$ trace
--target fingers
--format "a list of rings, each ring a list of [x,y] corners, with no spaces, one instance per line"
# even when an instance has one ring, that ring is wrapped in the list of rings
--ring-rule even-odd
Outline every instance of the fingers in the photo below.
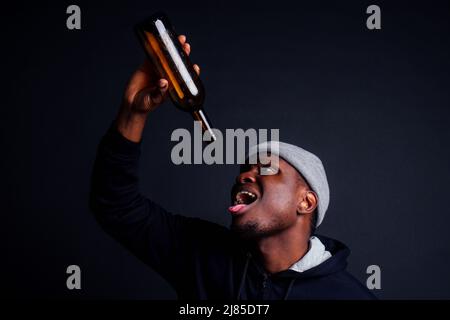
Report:
[[[166,90],[168,85],[168,81],[166,79],[162,78],[161,78],[158,83],[158,87],[161,89],[162,89]]]
[[[164,94],[160,92],[162,91],[160,90],[155,90],[151,92],[149,98],[150,96],[151,101],[150,104],[152,109],[156,107],[157,106],[162,103]]]
[[[165,96],[168,89],[168,82],[166,79],[162,78],[158,80],[157,88],[153,88],[153,89],[151,92],[151,98],[153,103],[155,104],[159,104],[163,101],[164,97]]]
[[[163,78],[159,79],[153,86],[150,85],[152,81],[149,76],[153,70],[153,66],[151,62],[147,59],[145,59],[144,63],[140,66],[138,70],[135,74],[131,87],[135,90],[139,92],[137,99],[139,104],[143,105],[144,109],[150,110],[161,103],[167,93],[169,85],[168,80]],[[181,34],[178,38],[186,54],[189,55],[191,50],[190,44],[186,42],[186,36]],[[193,67],[198,76],[200,73],[200,67],[196,64],[194,64]]]
[[[185,35],[179,35],[178,38],[183,49],[187,55],[189,55],[191,51],[191,47],[189,43],[188,44],[187,39]],[[195,72],[196,70],[197,75],[201,74],[200,73],[200,67],[196,64],[193,65]]]
[[[189,55],[191,50],[190,44],[186,42],[187,39],[185,35],[179,35],[178,38],[179,41],[182,46],[183,49],[187,55]]]
[[[194,64],[193,67],[197,74],[198,75],[200,75],[200,67],[196,64]]]
[[[162,103],[167,93],[168,87],[168,83],[166,79],[160,79],[156,86],[146,87],[142,89],[137,93],[133,103],[136,109],[146,112],[152,111]]]
[[[185,43],[183,46],[183,48],[186,54],[189,55],[191,51],[190,45],[189,43]]]

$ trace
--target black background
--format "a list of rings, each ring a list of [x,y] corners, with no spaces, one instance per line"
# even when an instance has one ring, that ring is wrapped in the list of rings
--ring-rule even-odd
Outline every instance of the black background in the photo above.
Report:
[[[299,145],[317,154],[325,163],[331,190],[331,203],[319,233],[339,239],[353,249],[348,269],[365,284],[367,266],[377,264],[382,270],[382,289],[375,292],[379,298],[450,298],[450,247],[448,198],[450,173],[449,46],[450,5],[448,1],[344,1],[315,1],[310,3],[297,1],[246,2],[218,1],[149,1],[85,2],[38,2],[2,5],[2,51],[1,164],[2,294],[12,297],[174,299],[176,294],[163,279],[128,253],[101,230],[88,210],[89,179],[97,144],[115,116],[127,79],[144,58],[143,52],[132,32],[133,24],[157,10],[166,11],[179,34],[186,34],[192,47],[191,60],[200,65],[207,96],[205,108],[217,128],[280,128],[280,140]],[[150,117],[145,134],[141,167],[142,191],[171,211],[204,218],[227,226],[230,220],[226,210],[231,185],[238,170],[237,165],[203,166],[174,166],[170,160],[170,134],[176,128],[191,127],[190,117],[167,103]],[[66,287],[66,266],[78,264],[82,271],[82,290],[69,291]],[[382,30],[369,31],[366,27],[366,9],[371,3],[381,6]],[[82,30],[66,29],[66,8],[71,4],[80,5],[82,14]]]

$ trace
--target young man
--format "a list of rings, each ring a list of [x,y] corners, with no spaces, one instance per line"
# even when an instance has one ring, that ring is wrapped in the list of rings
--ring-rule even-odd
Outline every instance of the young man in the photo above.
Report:
[[[251,299],[372,299],[373,295],[345,270],[349,250],[341,242],[313,234],[316,226],[320,224],[328,207],[329,193],[325,171],[319,158],[305,150],[292,145],[280,143],[278,152],[267,153],[269,158],[254,165],[243,165],[231,193],[231,205],[228,209],[232,215],[231,230],[210,222],[169,213],[151,200],[141,195],[138,188],[138,164],[142,134],[148,114],[162,103],[167,95],[168,82],[164,79],[158,79],[150,63],[146,62],[134,73],[126,89],[123,102],[116,120],[100,144],[92,178],[91,207],[97,219],[104,229],[142,260],[165,278],[174,287],[180,299],[224,299],[228,300]],[[261,174],[261,163],[265,163],[279,155],[277,169],[264,164],[266,170],[273,170],[273,174]],[[269,142],[258,148],[251,148],[249,155],[263,151],[273,151]],[[190,47],[184,35],[178,38],[186,53],[190,54]],[[195,65],[196,73],[200,72],[199,66]]]

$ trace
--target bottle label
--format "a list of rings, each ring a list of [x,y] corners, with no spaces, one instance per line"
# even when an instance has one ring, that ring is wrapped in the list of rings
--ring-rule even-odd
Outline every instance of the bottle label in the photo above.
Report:
[[[174,62],[178,71],[179,71],[182,78],[191,94],[195,97],[199,91],[181,58],[170,36],[161,20],[157,19],[155,25],[163,42],[167,49],[170,56]]]

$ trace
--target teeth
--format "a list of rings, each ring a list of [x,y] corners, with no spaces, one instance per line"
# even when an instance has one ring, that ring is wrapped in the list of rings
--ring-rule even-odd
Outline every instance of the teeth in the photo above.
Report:
[[[242,194],[240,193],[246,194],[252,197],[253,198],[257,197],[256,196],[256,195],[250,192],[244,190],[242,191],[241,191],[237,194]]]
[[[244,191],[241,191],[236,194],[236,198],[234,202],[234,205],[242,204],[246,204],[245,203],[241,197],[238,196],[241,194],[245,194],[249,196],[253,199],[257,198],[255,197],[257,196],[253,193],[248,191],[242,190]]]

